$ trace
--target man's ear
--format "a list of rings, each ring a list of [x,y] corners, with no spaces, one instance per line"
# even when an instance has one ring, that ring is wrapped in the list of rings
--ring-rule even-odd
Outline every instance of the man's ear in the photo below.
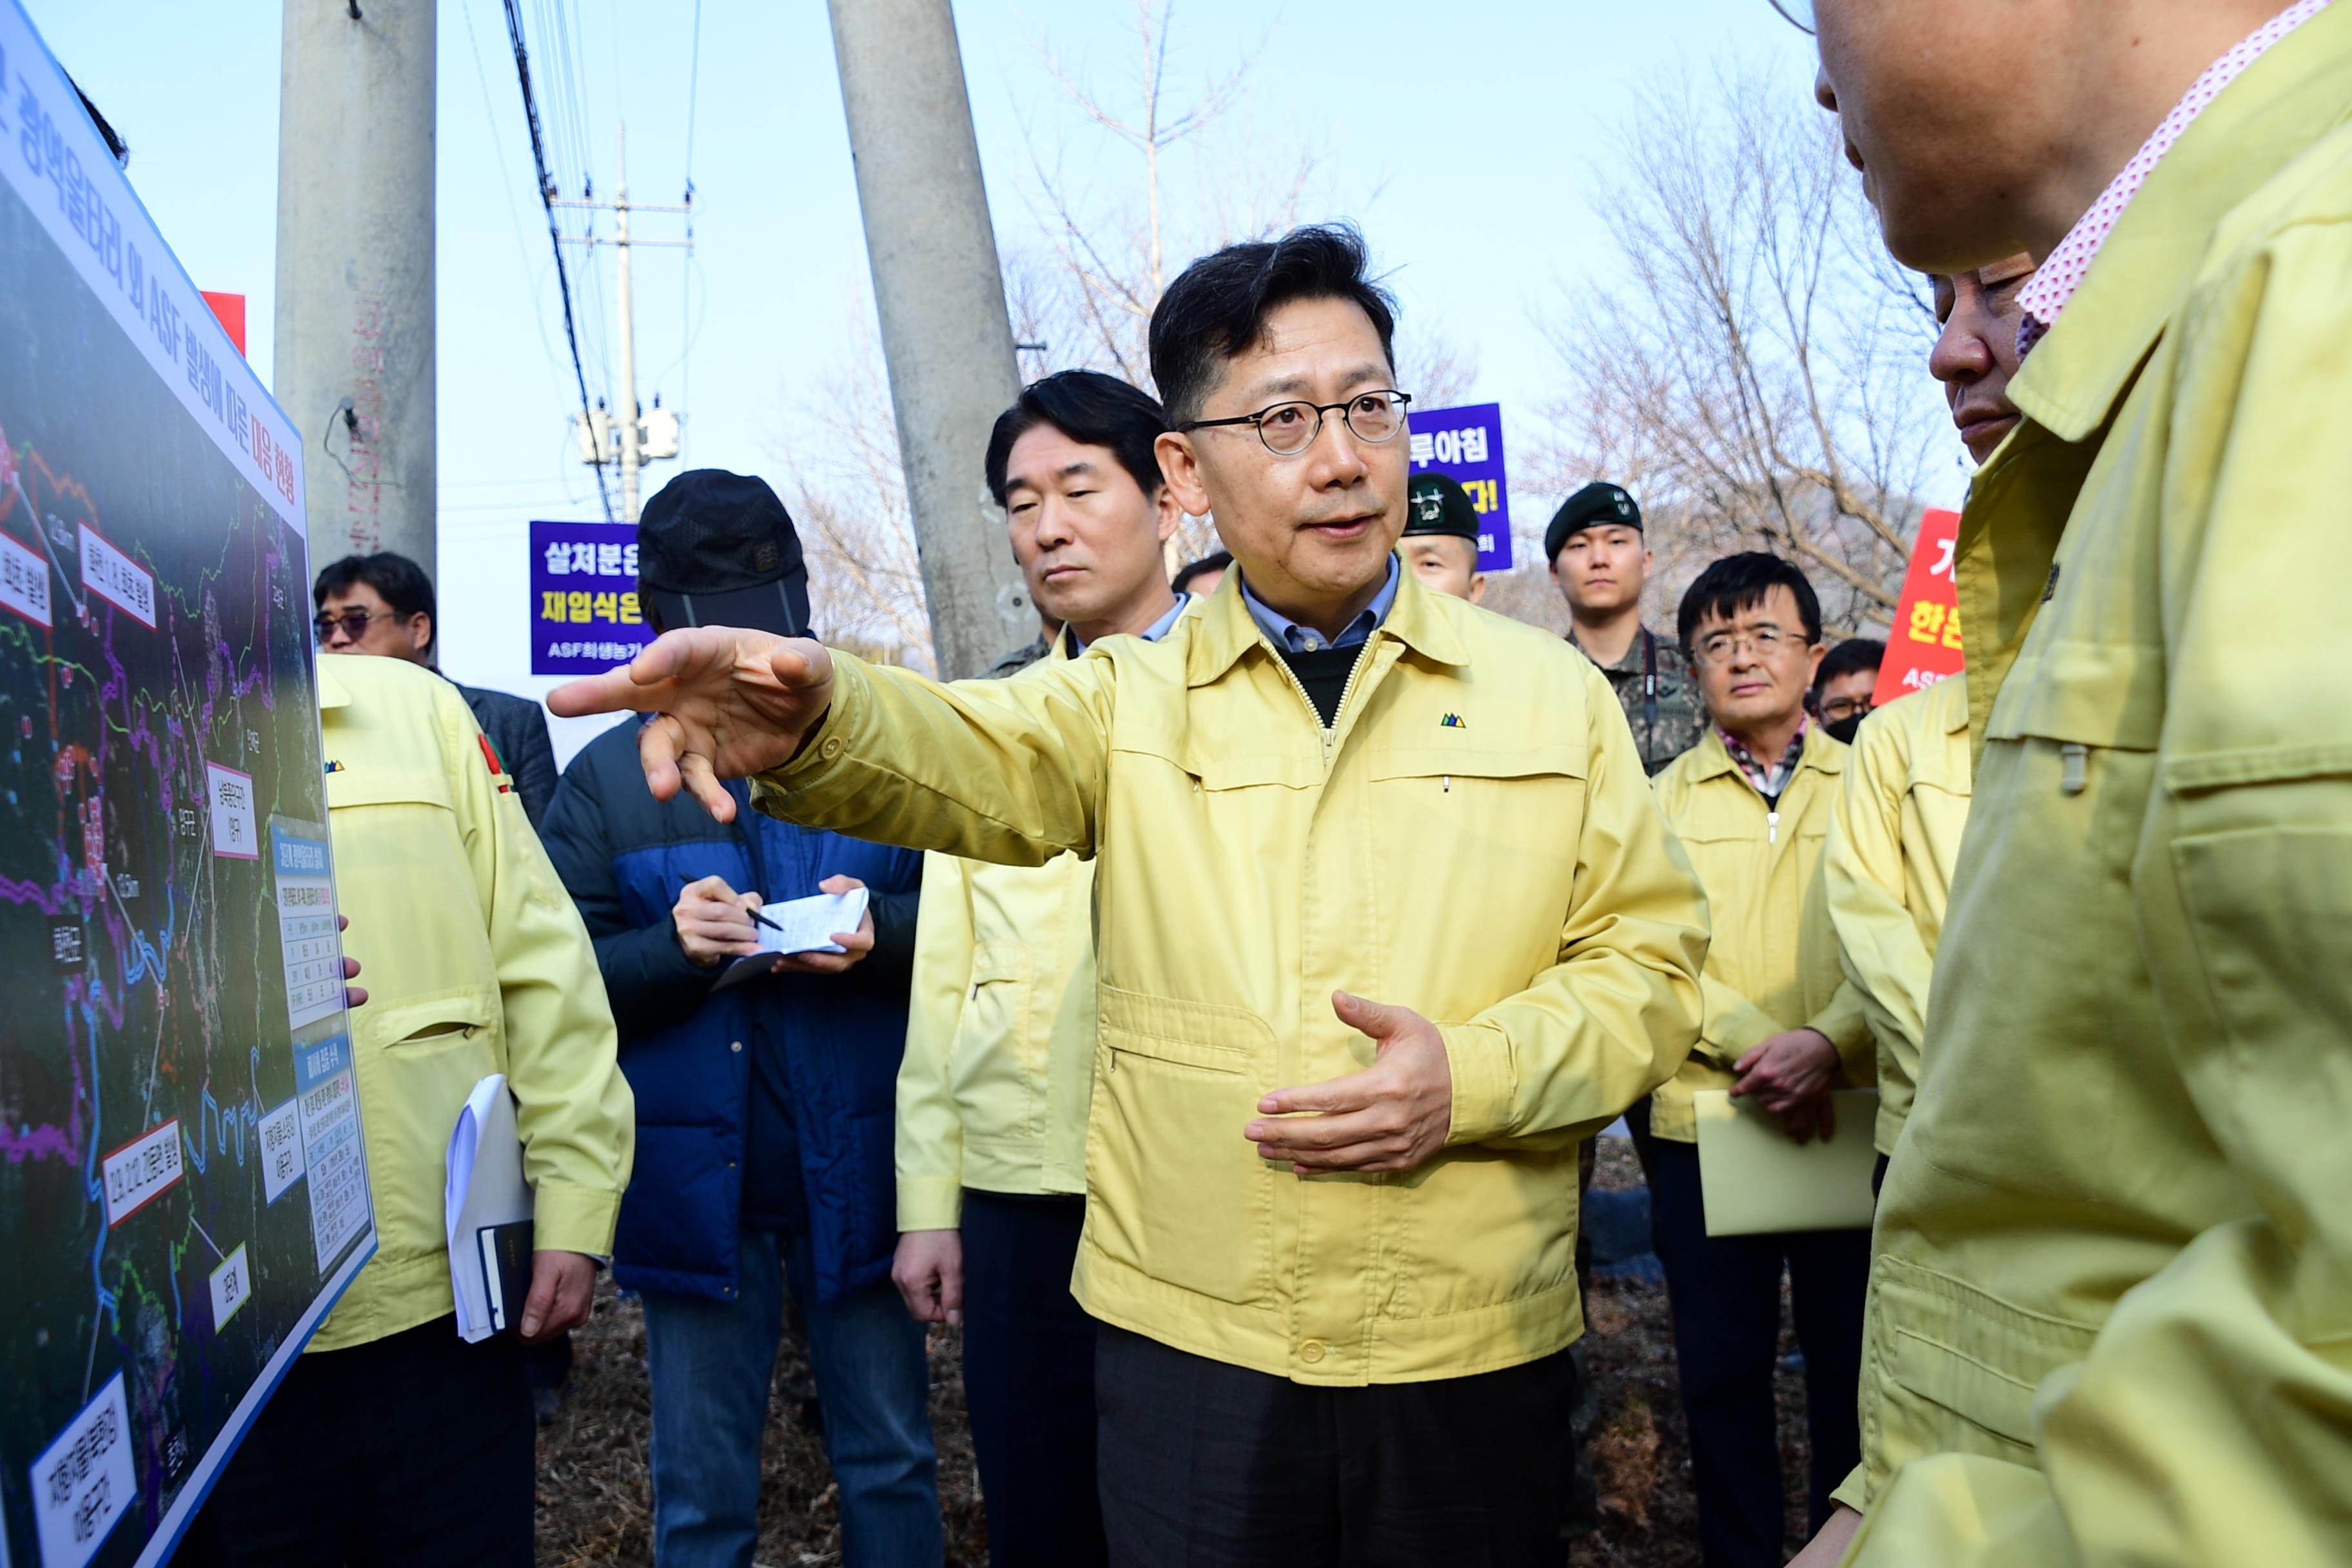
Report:
[[[433,648],[436,639],[436,629],[434,618],[429,613],[420,611],[414,614],[407,620],[406,628],[412,638],[413,648],[419,653],[426,653]]]
[[[1181,523],[1186,510],[1175,499],[1172,485],[1163,482],[1152,498],[1156,536],[1163,545],[1173,536]]]
[[[1182,512],[1196,516],[1206,516],[1213,510],[1198,457],[1190,436],[1178,432],[1166,432],[1156,437],[1155,451],[1170,494]]]
[[[1482,604],[1487,591],[1488,582],[1486,574],[1483,572],[1474,572],[1466,601],[1475,605]]]

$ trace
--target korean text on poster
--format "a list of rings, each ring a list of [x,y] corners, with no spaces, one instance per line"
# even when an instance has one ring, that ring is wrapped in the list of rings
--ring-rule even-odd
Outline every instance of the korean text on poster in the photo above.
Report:
[[[535,521],[530,524],[531,671],[537,676],[598,673],[630,660],[655,637],[638,604],[636,529],[628,524]]]
[[[1411,473],[1442,472],[1460,482],[1480,516],[1479,571],[1509,571],[1513,562],[1500,405],[1486,404],[1449,408],[1409,410]]]
[[[1929,509],[1925,512],[1907,568],[1873,701],[1879,706],[1959,672],[1963,667],[1961,626],[1956,589],[1955,553],[1959,514],[1946,509]]]

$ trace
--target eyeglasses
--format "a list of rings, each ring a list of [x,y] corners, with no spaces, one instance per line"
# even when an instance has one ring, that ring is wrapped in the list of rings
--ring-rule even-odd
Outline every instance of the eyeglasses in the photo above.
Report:
[[[1196,420],[1177,426],[1180,432],[1230,426],[1254,425],[1264,446],[1276,456],[1294,456],[1307,451],[1319,437],[1326,413],[1339,411],[1349,431],[1360,441],[1370,445],[1385,444],[1402,430],[1411,396],[1392,388],[1360,394],[1343,403],[1321,405],[1304,401],[1281,402],[1253,414],[1225,418]]]
[[[1866,697],[1839,697],[1825,699],[1821,705],[1821,716],[1826,722],[1837,723],[1866,715],[1874,709],[1870,698]]]
[[[1702,664],[1717,667],[1730,663],[1743,646],[1750,649],[1759,659],[1773,660],[1784,654],[1811,645],[1800,637],[1768,624],[1742,630],[1720,630],[1707,635],[1696,646],[1698,658]]]
[[[1766,0],[1771,8],[1790,25],[1809,36],[1815,36],[1815,27],[1812,24],[1813,6],[1811,0]]]
[[[375,616],[366,609],[353,609],[336,615],[321,613],[314,619],[314,638],[321,646],[329,641],[338,627],[350,641],[357,642],[362,638],[372,619],[394,619],[392,616]]]

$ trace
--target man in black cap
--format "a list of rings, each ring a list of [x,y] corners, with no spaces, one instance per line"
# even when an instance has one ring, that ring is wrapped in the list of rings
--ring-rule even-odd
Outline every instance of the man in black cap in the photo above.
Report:
[[[1406,520],[1397,552],[1424,585],[1475,605],[1482,602],[1487,586],[1484,573],[1478,569],[1481,530],[1476,508],[1457,480],[1444,473],[1429,472],[1413,477],[1409,483]]]
[[[1612,482],[1596,481],[1572,494],[1553,516],[1545,534],[1545,552],[1552,575],[1569,605],[1572,623],[1569,637],[1605,675],[1622,704],[1647,772],[1653,776],[1700,740],[1706,718],[1695,672],[1677,639],[1660,637],[1640,623],[1640,599],[1654,561],[1643,539],[1642,515],[1632,495]]]
[[[667,1568],[748,1563],[756,1542],[762,1430],[787,1297],[805,1317],[829,1458],[839,1488],[845,1564],[938,1563],[943,1552],[928,1401],[924,1329],[908,1317],[888,1279],[894,1250],[894,1089],[905,1035],[921,856],[740,811],[724,825],[688,801],[656,802],[637,763],[635,724],[620,724],[591,742],[565,771],[541,837],[593,940],[637,1105],[638,1156],[613,1244],[615,1282],[644,1296],[652,1395],[655,1556]],[[764,480],[705,468],[680,474],[646,503],[639,528],[640,603],[656,630],[719,624],[806,636],[811,626],[805,568],[791,518]],[[825,950],[766,960],[766,973],[747,978],[731,966],[761,950],[751,913],[768,903],[865,886],[867,913]]]

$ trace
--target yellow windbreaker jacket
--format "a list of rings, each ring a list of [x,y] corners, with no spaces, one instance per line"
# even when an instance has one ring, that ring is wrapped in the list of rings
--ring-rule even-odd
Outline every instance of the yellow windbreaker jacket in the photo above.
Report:
[[[1088,1211],[1074,1287],[1093,1315],[1190,1352],[1307,1383],[1356,1384],[1465,1375],[1528,1362],[1563,1348],[1581,1329],[1574,1268],[1577,1143],[1670,1075],[1696,1036],[1706,919],[1698,887],[1650,795],[1623,716],[1597,670],[1559,638],[1425,591],[1406,573],[1328,731],[1244,609],[1234,576],[1157,644],[1121,637],[1016,679],[940,684],[838,655],[832,710],[795,761],[759,781],[761,808],[846,833],[1017,866],[1073,850],[1096,858],[1099,1021],[1087,1160]],[[1415,1008],[1443,1027],[1454,1079],[1452,1146],[1415,1172],[1304,1180],[1262,1161],[1242,1133],[1263,1093],[1361,1070],[1372,1047],[1331,1014],[1334,988]]]
[[[456,687],[434,673],[392,658],[321,657],[318,669],[335,878],[340,906],[351,921],[343,949],[361,962],[369,1001],[350,1015],[379,1247],[309,1347],[321,1352],[364,1343],[453,1311],[444,1213],[446,1148],[460,1107],[481,1077],[502,1071],[517,1099],[527,1177],[534,1188],[535,1247],[607,1255],[634,1152],[634,1099],[616,1064],[616,1036],[591,942],[505,774],[492,774],[476,722]]]
[[[1803,753],[1773,813],[1744,777],[1711,723],[1699,742],[1657,774],[1653,784],[1666,819],[1683,843],[1706,896],[1714,924],[1703,979],[1705,1018],[1699,1043],[1675,1075],[1651,1097],[1651,1131],[1655,1137],[1686,1142],[1696,1141],[1693,1095],[1702,1089],[1729,1089],[1736,1080],[1731,1064],[1770,1036],[1807,1026],[1820,1030],[1837,1047],[1846,1085],[1867,1086],[1872,1079],[1871,1041],[1860,1002],[1841,974],[1820,884],[1821,853],[1849,749],[1817,725],[1808,730]]]
[[[1874,1133],[1877,1151],[1891,1155],[1913,1100],[1933,969],[1958,847],[1969,815],[1971,765],[1965,676],[1956,676],[1875,710],[1864,721],[1851,750],[1824,852],[1822,879],[1844,973],[1854,988],[1874,1035],[1880,1107]]]
[[[1961,529],[1958,568],[1978,758],[1973,805],[1940,948],[1918,1094],[1879,1208],[1861,1406],[1864,1465],[1841,1493],[1869,1514],[1851,1560],[1864,1563],[2312,1568],[2352,1560],[2352,623],[2343,613],[2352,549],[2352,4],[2309,19],[2221,92],[2155,169],[2011,393],[2027,417],[1979,475]]]
[[[1087,1120],[1097,1033],[1092,859],[1066,852],[1038,867],[997,866],[936,852],[926,855],[906,1046],[898,1081],[896,1144],[898,1224],[900,1230],[956,1228],[963,1187],[1013,1194],[1083,1194]],[[1066,660],[1066,641],[1057,638],[1046,658],[1010,679]]]

